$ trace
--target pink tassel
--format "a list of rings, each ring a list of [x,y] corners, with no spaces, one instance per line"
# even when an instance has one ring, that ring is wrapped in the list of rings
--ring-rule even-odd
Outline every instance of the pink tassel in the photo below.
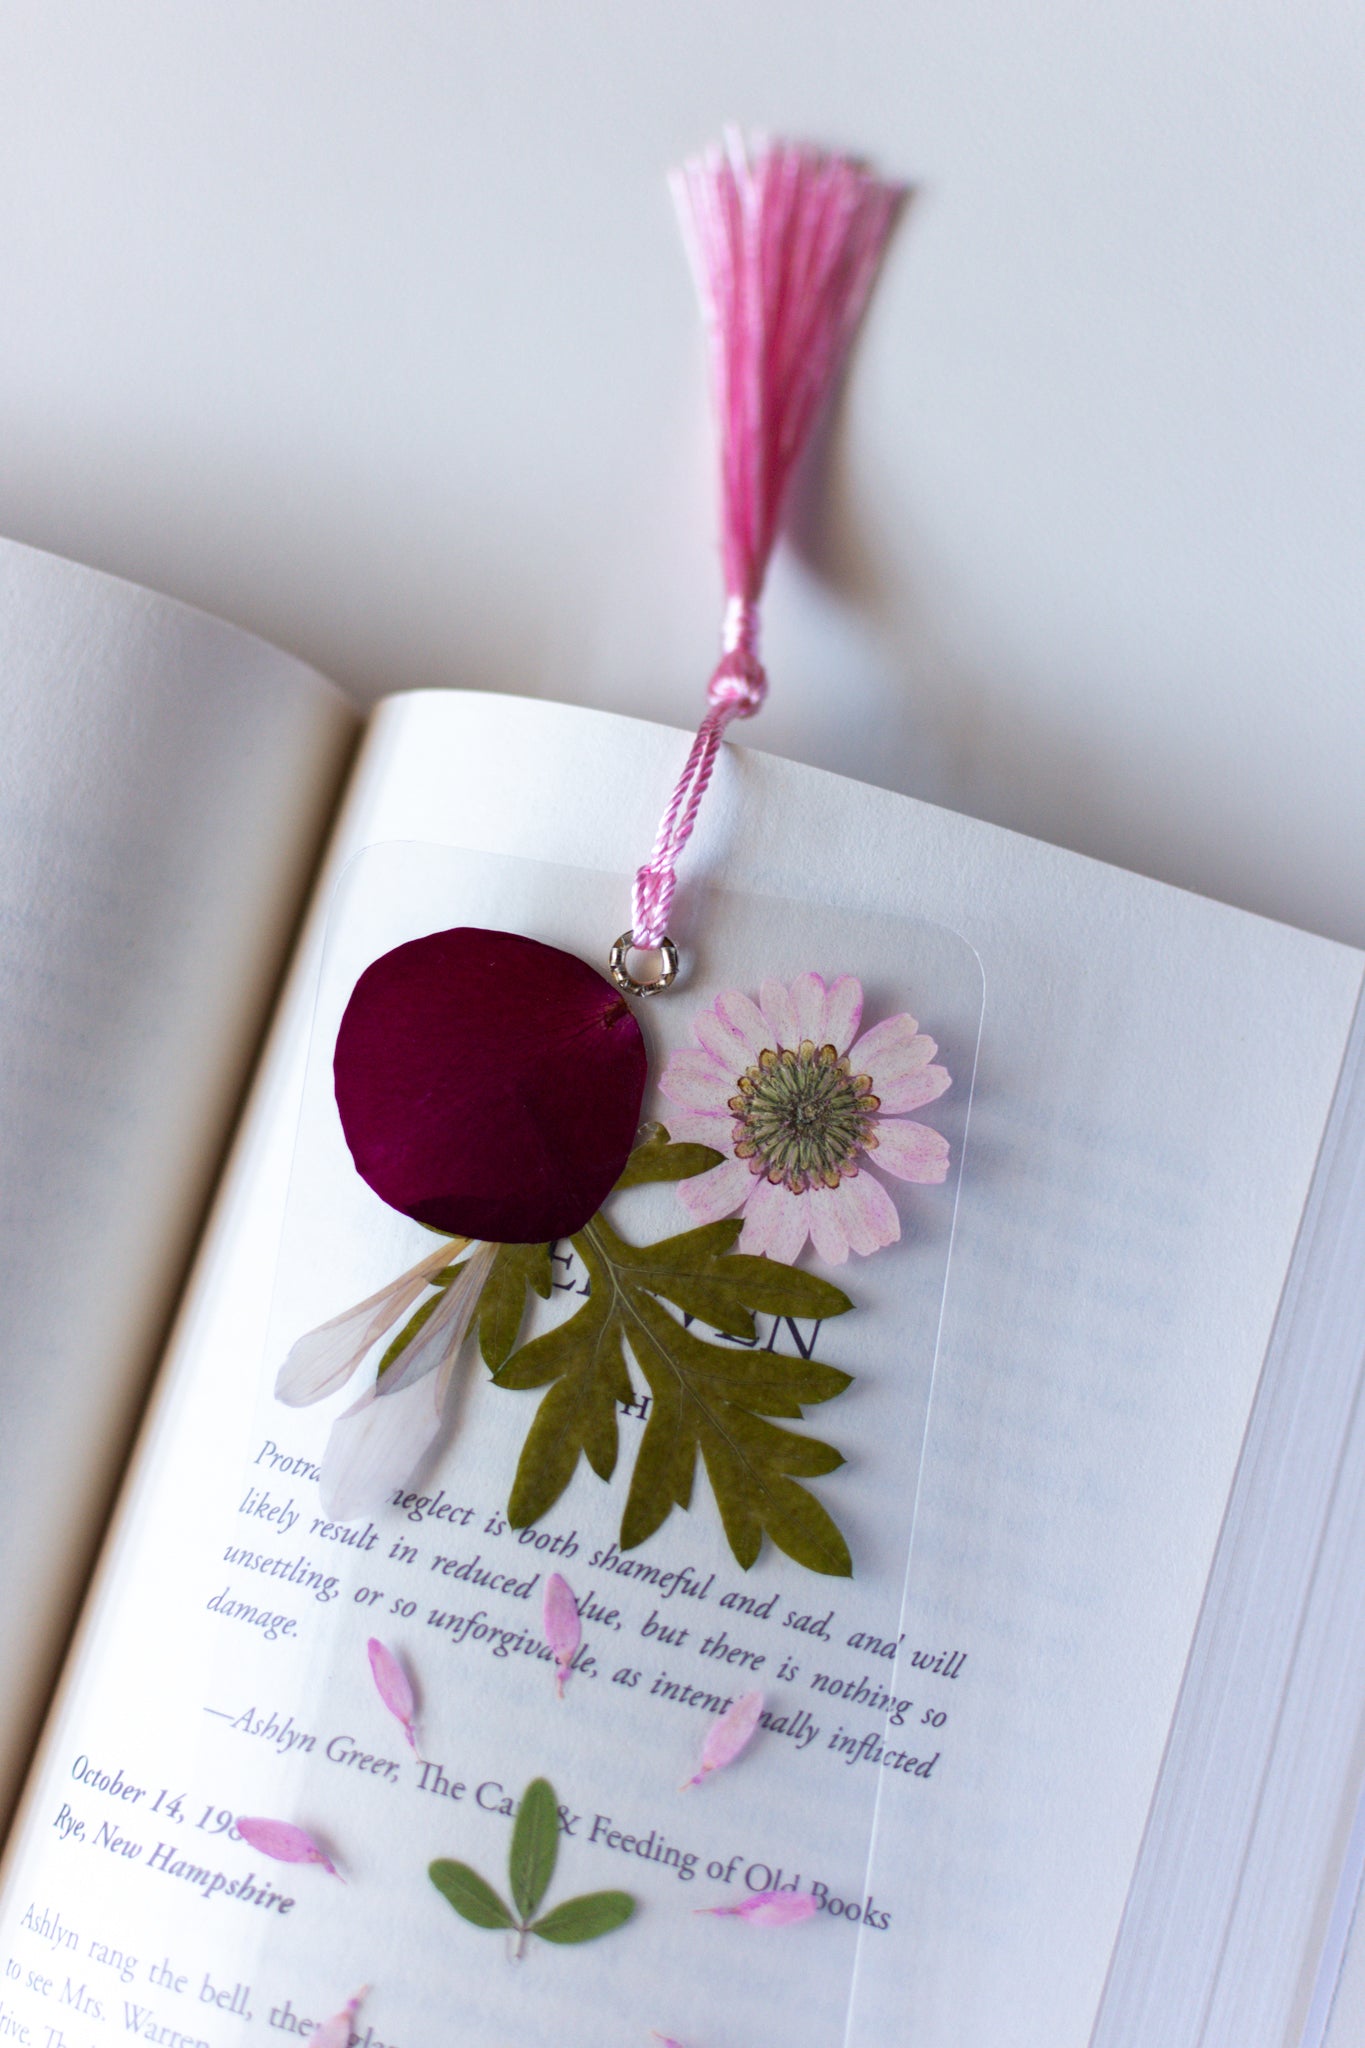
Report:
[[[818,1909],[813,1894],[770,1891],[756,1894],[736,1905],[726,1905],[694,1910],[718,1917],[736,1917],[755,1925],[766,1927],[781,1927],[802,1922],[812,1917]]]
[[[764,1702],[763,1692],[753,1691],[736,1700],[725,1713],[713,1722],[704,1741],[699,1771],[679,1789],[687,1789],[700,1784],[713,1772],[725,1768],[739,1757],[751,1741],[757,1729]]]
[[[720,456],[722,559],[727,599],[720,660],[708,687],[709,709],[664,816],[648,863],[638,871],[634,888],[633,941],[637,949],[657,948],[665,934],[679,857],[691,833],[727,725],[760,709],[768,682],[758,654],[759,600],[790,480],[813,425],[838,376],[866,305],[904,188],[878,181],[858,163],[802,145],[758,138],[749,149],[736,131],[727,131],[723,146],[685,164],[671,180],[707,327]]]
[[[417,1755],[417,1743],[415,1731],[416,1703],[412,1686],[405,1672],[395,1656],[380,1640],[371,1638],[366,1645],[373,1678],[382,1702],[403,1728],[410,1747]]]
[[[543,1616],[545,1638],[556,1662],[556,1688],[558,1697],[563,1700],[565,1683],[581,1640],[581,1621],[573,1593],[564,1578],[553,1572],[547,1580],[544,1597]]]
[[[303,1830],[289,1823],[267,1818],[237,1817],[234,1824],[238,1835],[260,1854],[281,1862],[314,1865],[339,1878],[341,1874],[325,1851]]]
[[[312,2038],[313,2048],[349,2048],[355,2020],[362,2002],[370,1988],[366,1986],[346,2003],[345,2007],[315,2029]]]

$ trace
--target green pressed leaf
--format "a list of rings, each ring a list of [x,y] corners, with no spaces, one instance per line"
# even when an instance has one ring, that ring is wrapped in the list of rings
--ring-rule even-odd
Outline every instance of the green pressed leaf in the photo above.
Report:
[[[554,1790],[545,1778],[537,1778],[528,1785],[519,1804],[509,1855],[509,1882],[514,1903],[523,1921],[529,1921],[539,1906],[553,1875],[558,1850],[558,1817]]]
[[[624,1354],[628,1346],[652,1394],[619,1537],[623,1550],[638,1546],[659,1528],[674,1507],[689,1507],[699,1460],[707,1473],[733,1553],[746,1569],[755,1561],[764,1534],[797,1562],[818,1573],[846,1576],[853,1570],[847,1545],[828,1513],[798,1481],[828,1474],[844,1463],[840,1452],[767,1419],[803,1420],[805,1407],[834,1399],[851,1384],[849,1375],[813,1360],[715,1342],[682,1324],[664,1305],[752,1346],[757,1312],[819,1321],[846,1312],[849,1299],[829,1282],[773,1261],[733,1253],[741,1222],[720,1221],[641,1248],[628,1244],[599,1213],[572,1241],[591,1283],[587,1297],[569,1319],[512,1353],[494,1375],[497,1385],[516,1390],[546,1388],[519,1459],[508,1511],[512,1526],[525,1527],[543,1517],[566,1490],[582,1456],[602,1479],[612,1477],[618,1452],[617,1406],[634,1398]],[[668,1177],[654,1170],[669,1154],[694,1150],[651,1137],[633,1157],[656,1150],[647,1177]]]
[[[723,1162],[724,1154],[700,1144],[673,1144],[664,1126],[655,1124],[646,1128],[646,1134],[632,1152],[625,1168],[616,1185],[616,1192],[641,1184],[682,1180],[707,1171]]]
[[[620,1891],[603,1891],[571,1898],[531,1925],[529,1932],[553,1943],[568,1945],[591,1941],[613,1931],[626,1923],[635,1912],[635,1902],[630,1895]]]
[[[508,1244],[500,1247],[480,1296],[478,1319],[480,1351],[485,1363],[494,1371],[503,1364],[516,1344],[523,1318],[527,1289],[533,1289],[542,1299],[548,1299],[553,1288],[549,1244]]]
[[[492,1887],[470,1867],[462,1862],[443,1859],[430,1863],[429,1879],[455,1911],[468,1922],[485,1929],[515,1929],[517,1922],[510,1909]]]

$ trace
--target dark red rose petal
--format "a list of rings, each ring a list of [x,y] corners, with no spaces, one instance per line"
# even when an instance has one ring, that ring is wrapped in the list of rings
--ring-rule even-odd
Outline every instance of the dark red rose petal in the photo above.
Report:
[[[566,952],[515,934],[461,927],[406,943],[372,962],[355,985],[339,1029],[334,1062],[335,1091],[343,1129],[359,1174],[385,1202],[416,1220],[453,1234],[502,1242],[544,1241],[571,1235],[593,1217],[622,1171],[636,1136],[646,1075],[646,1055],[640,1027],[620,993],[590,966]]]

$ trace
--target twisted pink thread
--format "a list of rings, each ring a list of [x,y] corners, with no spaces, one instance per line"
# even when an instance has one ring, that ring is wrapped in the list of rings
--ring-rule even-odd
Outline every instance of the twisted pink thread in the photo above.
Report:
[[[759,139],[749,150],[737,132],[727,131],[723,145],[684,165],[671,182],[706,324],[720,455],[722,564],[727,597],[720,659],[707,687],[708,709],[659,827],[650,859],[636,874],[632,932],[637,948],[657,947],[665,933],[676,882],[676,864],[693,829],[727,726],[759,710],[769,685],[758,651],[759,602],[790,479],[820,409],[838,376],[866,304],[903,189],[877,180],[857,163],[801,145]]]

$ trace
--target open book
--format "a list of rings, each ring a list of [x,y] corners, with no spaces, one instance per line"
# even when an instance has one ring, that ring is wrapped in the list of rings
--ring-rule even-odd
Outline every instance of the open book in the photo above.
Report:
[[[909,1191],[894,1257],[817,1270],[856,1301],[846,1321],[758,1315],[752,1344],[797,1375],[817,1356],[855,1381],[815,1422],[847,1461],[808,1485],[849,1536],[853,1575],[812,1573],[766,1538],[746,1570],[705,1482],[643,1542],[618,1542],[622,1488],[580,1468],[547,1514],[509,1527],[511,1462],[538,1395],[499,1388],[472,1356],[460,1412],[414,1483],[370,1516],[330,1520],[316,1483],[331,1420],[356,1388],[313,1410],[278,1403],[275,1377],[294,1340],[413,1261],[432,1240],[367,1196],[334,1125],[328,1077],[338,1015],[359,968],[405,936],[463,924],[528,932],[602,964],[686,741],[680,733],[575,708],[452,691],[395,696],[359,724],[325,680],[245,634],[109,579],[9,545],[0,551],[0,864],[6,951],[0,1019],[4,1788],[16,1807],[0,1896],[0,2045],[87,2048],[120,2038],[223,2048],[310,2032],[367,1984],[352,2030],[366,2048],[682,2043],[684,2048],[1126,2048],[1350,2041],[1365,1686],[1365,1127],[1360,954],[967,819],[742,748],[727,748],[688,857],[679,916],[733,960],[864,973],[875,951],[889,998],[908,986],[955,1079],[934,1120],[952,1142],[952,1183]],[[537,1776],[552,1782],[561,1819],[548,1913],[573,1893],[626,1892],[633,1918],[595,1942],[513,1941],[452,1906],[428,1870],[467,1864],[503,1896],[516,1813]],[[683,1792],[715,1713],[755,1685],[766,1698],[759,1738],[730,1770]],[[560,1702],[540,1642],[540,1597],[553,1570],[573,1584],[584,1636]],[[234,1826],[254,1814],[305,1828],[340,1870],[268,1860]],[[377,1694],[364,1650],[380,1637],[417,1687],[415,1747]],[[709,1913],[767,1893],[814,1893],[819,1911],[787,1927]],[[571,1247],[555,1245],[551,1322],[588,1297]],[[637,1373],[618,1419],[624,1456],[639,1456],[650,1398]],[[684,1040],[687,991],[651,1005],[645,1031]]]

